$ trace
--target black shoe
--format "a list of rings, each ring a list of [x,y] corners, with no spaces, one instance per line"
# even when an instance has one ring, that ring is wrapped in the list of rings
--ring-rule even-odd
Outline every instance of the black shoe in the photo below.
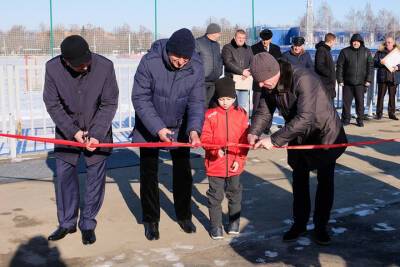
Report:
[[[185,219],[187,220],[179,220],[178,223],[179,225],[185,233],[195,233],[196,231],[196,227],[192,222],[190,219]]]
[[[396,120],[396,121],[399,120],[395,115],[389,115],[389,119]]]
[[[145,231],[145,237],[149,240],[158,240],[160,236],[159,231],[159,226],[158,222],[146,222],[144,223]]]
[[[237,220],[230,222],[228,226],[228,234],[235,235],[239,234],[240,230],[240,221],[238,218]]]
[[[75,233],[77,229],[75,227],[70,229],[65,228],[61,227],[58,227],[49,237],[48,235],[48,240],[52,241],[56,241],[61,239],[65,237],[68,234]]]
[[[88,245],[92,244],[96,242],[96,237],[95,232],[92,228],[92,230],[81,230],[82,236],[82,242],[84,245]]]
[[[306,227],[301,227],[294,225],[290,228],[290,230],[286,232],[285,233],[283,236],[283,241],[285,242],[289,242],[297,240],[299,237],[305,234],[307,230]]]
[[[382,119],[382,115],[376,115],[375,119],[377,120],[381,120]]]
[[[222,239],[224,238],[223,234],[223,230],[222,226],[218,226],[220,227],[212,227],[210,231],[210,234],[211,238],[215,240]]]
[[[364,125],[363,121],[357,121],[357,126],[360,127],[364,127]]]
[[[331,244],[331,239],[326,229],[325,228],[323,229],[315,229],[313,233],[313,238],[314,242],[320,245],[326,245],[324,246]]]
[[[342,121],[343,126],[347,126],[351,124],[350,123],[349,121]]]

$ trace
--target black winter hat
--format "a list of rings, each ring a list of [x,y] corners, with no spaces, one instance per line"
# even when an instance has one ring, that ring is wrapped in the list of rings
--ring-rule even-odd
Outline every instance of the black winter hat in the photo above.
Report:
[[[261,39],[264,40],[269,40],[271,39],[273,35],[272,31],[268,29],[265,29],[261,31],[260,34],[259,33]]]
[[[63,40],[60,46],[61,50],[61,54],[64,59],[70,63],[73,67],[77,67],[83,64],[90,62],[91,58],[91,53],[89,49],[89,45],[88,44],[84,38],[78,35],[72,35],[70,36],[69,36]]]
[[[236,98],[235,83],[232,78],[228,77],[224,77],[219,79],[215,82],[215,91],[217,98],[226,97]]]
[[[206,34],[210,34],[219,33],[221,32],[221,28],[218,24],[214,23],[210,23],[207,28],[206,30]]]
[[[304,37],[298,36],[296,38],[295,36],[292,40],[292,44],[295,46],[300,46],[304,44],[305,42],[305,41]]]
[[[166,46],[167,52],[170,52],[183,57],[191,58],[195,49],[195,40],[191,31],[185,28],[182,28],[182,29],[175,31],[171,36],[167,42]]]

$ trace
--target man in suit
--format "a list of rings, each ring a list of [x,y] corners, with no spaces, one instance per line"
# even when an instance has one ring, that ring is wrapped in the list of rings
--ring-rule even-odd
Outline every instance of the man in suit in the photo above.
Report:
[[[46,64],[45,82],[43,96],[46,108],[56,127],[55,134],[57,139],[76,141],[87,145],[85,149],[67,146],[55,145],[56,169],[56,193],[57,213],[59,226],[55,232],[50,235],[47,239],[55,241],[63,238],[68,234],[76,231],[79,213],[79,227],[82,233],[82,241],[84,245],[96,242],[95,229],[97,223],[95,218],[102,204],[104,197],[106,170],[106,157],[111,154],[111,149],[97,149],[92,147],[93,144],[112,142],[112,130],[111,123],[117,108],[119,93],[113,63],[109,60],[97,54],[91,52],[87,43],[81,36],[73,35],[64,39],[61,45],[61,55],[49,60]],[[84,207],[79,209],[80,200],[78,170],[78,158],[83,154],[87,168],[87,177],[84,198]]]

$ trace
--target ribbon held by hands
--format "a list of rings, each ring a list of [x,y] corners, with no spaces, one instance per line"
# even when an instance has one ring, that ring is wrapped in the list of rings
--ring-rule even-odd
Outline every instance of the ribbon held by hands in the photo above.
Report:
[[[94,144],[90,147],[102,148],[100,147],[108,148],[135,147],[156,148],[179,147],[189,147],[194,148],[201,147],[211,149],[218,149],[224,147],[232,147],[253,148],[253,146],[248,144],[228,143],[222,146],[221,145],[209,144],[204,143],[194,146],[188,143],[174,142],[150,142],[146,143],[106,143]],[[372,145],[376,144],[392,142],[400,142],[400,138],[395,139],[382,139],[366,141],[354,142],[350,143],[332,144],[305,145],[287,146],[274,146],[274,148],[289,149],[303,149],[307,150],[316,149],[324,149],[345,147],[358,146]],[[50,143],[69,146],[77,147],[86,148],[87,144],[79,143],[80,142],[59,139],[38,137],[28,136],[22,135],[4,134],[0,133],[0,137],[19,139],[38,142]]]

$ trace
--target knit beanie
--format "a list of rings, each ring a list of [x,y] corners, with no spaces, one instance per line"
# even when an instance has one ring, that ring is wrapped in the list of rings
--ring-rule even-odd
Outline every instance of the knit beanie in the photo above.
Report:
[[[210,34],[219,33],[221,32],[221,28],[218,24],[214,23],[210,23],[207,28],[206,33],[206,34]]]
[[[279,64],[274,57],[270,54],[266,52],[262,52],[254,56],[250,66],[250,71],[255,81],[260,82],[262,82],[271,78],[277,74],[280,70],[280,68]]]
[[[232,78],[228,77],[224,77],[219,79],[215,82],[215,93],[217,98],[226,97],[236,98],[235,83]]]
[[[182,29],[175,31],[171,36],[167,42],[166,46],[167,52],[170,52],[179,56],[188,57],[186,58],[191,58],[195,49],[195,40],[191,31],[185,28],[182,28]]]

